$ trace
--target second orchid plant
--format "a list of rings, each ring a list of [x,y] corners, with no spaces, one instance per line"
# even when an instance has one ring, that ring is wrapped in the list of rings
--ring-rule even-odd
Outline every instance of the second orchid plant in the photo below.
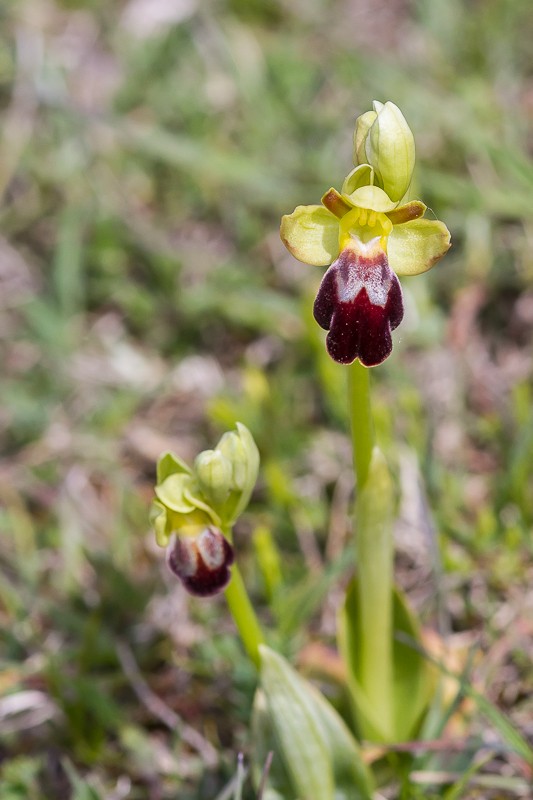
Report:
[[[339,191],[331,187],[318,205],[299,206],[281,221],[281,238],[288,250],[303,263],[327,267],[314,304],[314,319],[327,332],[326,347],[333,360],[346,366],[348,407],[352,434],[356,488],[354,531],[356,574],[349,585],[339,615],[338,642],[345,669],[345,688],[349,701],[348,724],[316,689],[294,670],[281,655],[268,647],[234,559],[231,529],[249,501],[257,477],[259,458],[251,433],[239,422],[235,431],[225,434],[215,449],[199,454],[192,469],[170,452],[160,458],[152,517],[158,543],[168,549],[168,564],[189,591],[205,597],[223,589],[247,653],[260,672],[252,723],[257,782],[269,751],[275,753],[266,786],[262,786],[264,800],[372,800],[376,781],[361,755],[360,742],[390,743],[410,739],[419,732],[435,689],[435,677],[421,650],[418,624],[393,580],[394,487],[384,458],[375,442],[370,399],[369,369],[383,362],[392,352],[391,332],[401,323],[404,312],[399,277],[417,275],[430,269],[450,248],[450,235],[443,222],[425,218],[426,205],[408,196],[416,157],[413,135],[401,111],[392,103],[375,102],[372,110],[357,118],[354,136],[353,167]]]

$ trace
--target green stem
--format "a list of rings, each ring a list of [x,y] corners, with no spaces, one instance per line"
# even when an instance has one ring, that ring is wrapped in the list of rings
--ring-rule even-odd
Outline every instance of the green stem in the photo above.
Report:
[[[394,738],[392,619],[393,575],[393,545],[392,532],[393,510],[393,488],[385,461],[376,447],[371,412],[369,370],[357,362],[349,368],[348,386],[355,472],[357,479],[357,497],[354,519],[356,535],[355,542],[358,575],[356,596],[358,620],[358,628],[361,633],[361,640],[358,644],[359,681],[384,735],[390,739]],[[376,735],[369,731],[368,736]]]
[[[247,592],[238,566],[235,563],[232,567],[232,578],[225,591],[227,603],[238,630],[244,647],[253,664],[259,669],[260,661],[259,646],[264,643],[264,637],[258,620]],[[231,542],[232,540],[231,531],[225,530],[224,533]]]
[[[354,467],[359,491],[363,487],[368,475],[374,443],[374,431],[371,411],[369,370],[361,365],[359,361],[355,361],[348,369],[348,398],[352,437]]]

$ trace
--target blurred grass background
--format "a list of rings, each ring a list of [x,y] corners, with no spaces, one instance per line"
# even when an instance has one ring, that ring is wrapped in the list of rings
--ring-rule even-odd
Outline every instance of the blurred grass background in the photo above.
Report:
[[[279,217],[300,203],[314,203],[349,171],[353,120],[376,99],[398,103],[415,133],[418,160],[414,191],[452,231],[453,250],[431,274],[404,283],[407,311],[391,360],[374,373],[378,438],[399,475],[398,579],[427,623],[471,654],[467,678],[527,736],[532,736],[533,310],[533,17],[529,0],[212,0],[62,0],[2,0],[0,7],[0,304],[1,310],[0,459],[0,798],[36,798],[188,800],[222,797],[240,750],[249,753],[248,719],[255,678],[244,658],[222,601],[191,601],[168,574],[146,523],[156,457],[167,447],[190,459],[239,419],[250,427],[262,452],[262,477],[248,515],[237,529],[238,555],[261,613],[279,624],[278,647],[303,663],[313,661],[312,645],[333,645],[339,581],[350,574],[345,549],[352,481],[340,369],[327,359],[310,307],[321,272],[295,262],[278,242]],[[528,797],[529,772],[502,748],[474,702],[454,724],[463,745],[446,759],[422,765],[462,775],[483,748],[493,748],[502,786],[472,787],[456,797]],[[283,555],[279,585],[261,570],[271,534]],[[440,783],[413,777],[409,797],[442,797]]]

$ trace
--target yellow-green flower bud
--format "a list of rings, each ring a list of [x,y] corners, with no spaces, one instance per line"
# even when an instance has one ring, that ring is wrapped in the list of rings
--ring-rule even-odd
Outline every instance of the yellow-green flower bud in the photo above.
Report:
[[[158,461],[157,468],[157,480],[155,488],[156,498],[152,505],[150,518],[156,534],[157,543],[161,546],[167,546],[173,531],[189,532],[194,531],[200,526],[208,525],[212,523],[219,524],[220,519],[217,513],[206,501],[200,489],[198,482],[191,469],[173,453],[168,452],[163,454]]]
[[[224,434],[215,449],[225,457],[231,465],[231,492],[220,514],[230,523],[237,519],[247,505],[257,479],[259,464],[259,454],[253,438],[248,429],[242,423],[236,423],[236,430]]]
[[[247,488],[250,481],[255,484],[259,462],[257,447],[248,429],[242,423],[237,423],[236,430],[224,434],[215,449],[225,456],[231,464],[232,470],[232,488],[241,491]]]
[[[232,481],[233,473],[231,461],[219,450],[207,450],[200,453],[195,460],[194,470],[201,490],[207,499],[216,507],[223,503],[226,499],[232,487]]]
[[[216,447],[217,451],[226,458],[231,468],[231,489],[241,491],[246,482],[247,472],[247,455],[244,445],[236,431],[232,431],[224,434]]]
[[[398,202],[405,196],[410,184],[415,162],[415,148],[413,135],[400,109],[393,103],[389,101],[384,104],[374,100],[374,111],[361,115],[356,122],[354,138],[354,161],[358,164],[367,163],[375,169],[377,181],[392,201]]]
[[[368,163],[365,148],[365,144],[368,133],[377,116],[376,111],[368,111],[358,117],[356,121],[354,133],[353,161],[355,166]]]
[[[224,435],[215,449],[201,452],[196,459],[193,470],[175,454],[169,452],[162,454],[158,462],[154,501],[151,508],[150,518],[156,534],[157,543],[163,547],[168,545],[174,533],[181,539],[197,536],[199,530],[211,527],[231,527],[246,507],[257,478],[259,463],[259,454],[252,436],[244,425],[237,423],[236,430]]]

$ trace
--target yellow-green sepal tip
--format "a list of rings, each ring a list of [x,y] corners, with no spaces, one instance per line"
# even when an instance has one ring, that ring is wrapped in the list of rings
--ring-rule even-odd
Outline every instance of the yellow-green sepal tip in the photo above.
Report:
[[[443,222],[435,220],[416,219],[399,225],[395,225],[388,239],[388,257],[390,266],[398,276],[411,276],[421,274],[429,270],[444,256],[451,246],[450,233],[446,226]]]
[[[359,164],[363,160],[374,168],[379,183],[391,200],[398,202],[404,197],[410,185],[415,163],[415,146],[413,134],[402,113],[396,105],[389,101],[384,104],[374,100],[374,112],[367,112],[356,125],[356,139],[360,137],[357,154]],[[366,115],[375,114],[373,121],[368,125],[372,117]]]

